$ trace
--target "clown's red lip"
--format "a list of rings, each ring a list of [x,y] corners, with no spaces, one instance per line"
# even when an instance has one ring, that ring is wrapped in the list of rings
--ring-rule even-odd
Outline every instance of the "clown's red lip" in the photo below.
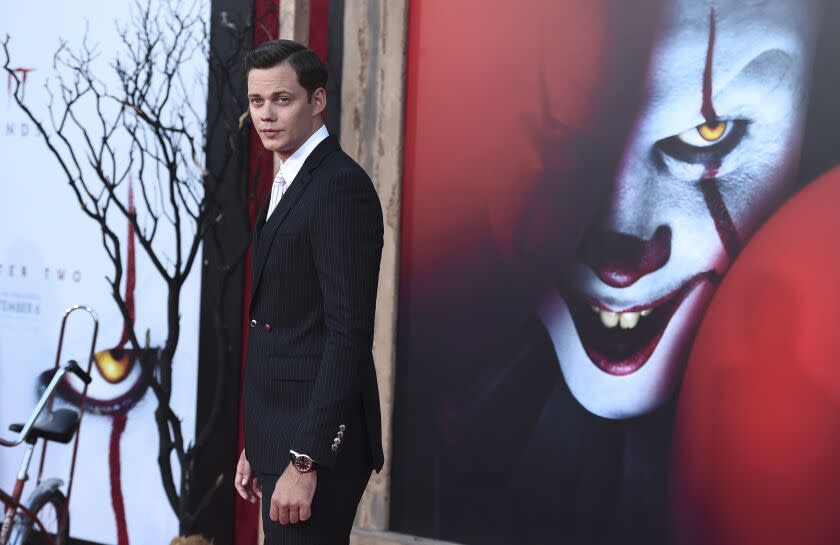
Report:
[[[676,311],[688,295],[695,288],[704,281],[717,282],[718,275],[713,270],[694,276],[677,289],[654,302],[632,306],[620,309],[612,308],[596,299],[573,292],[568,292],[564,297],[570,310],[578,335],[589,358],[597,367],[606,373],[616,376],[625,376],[638,371],[648,360],[657,346],[668,324]],[[635,325],[626,329],[620,326],[608,327],[603,323],[601,314],[606,312],[612,314],[631,314],[623,318],[630,323],[636,321]],[[608,318],[617,319],[613,315]]]

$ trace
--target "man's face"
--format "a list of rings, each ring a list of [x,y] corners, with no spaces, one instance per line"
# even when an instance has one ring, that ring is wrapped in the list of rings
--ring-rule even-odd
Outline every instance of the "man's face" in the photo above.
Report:
[[[742,246],[764,220],[790,193],[798,160],[817,15],[809,2],[786,0],[760,2],[675,0],[667,9],[649,67],[646,98],[626,145],[611,193],[578,250],[578,258],[556,297],[548,300],[540,311],[554,344],[564,377],[576,399],[591,412],[609,418],[629,418],[655,409],[673,393],[689,347],[714,289]]]
[[[324,89],[318,88],[309,101],[306,90],[300,85],[296,72],[288,62],[284,62],[270,69],[252,69],[248,75],[249,112],[255,127],[265,148],[276,153],[282,160],[286,159],[303,144],[316,129],[326,102]]]

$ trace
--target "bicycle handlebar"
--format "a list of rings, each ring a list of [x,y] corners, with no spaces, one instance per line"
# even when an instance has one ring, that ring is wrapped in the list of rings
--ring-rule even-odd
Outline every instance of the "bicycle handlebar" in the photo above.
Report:
[[[14,447],[20,444],[25,440],[44,408],[49,402],[63,377],[66,373],[71,372],[75,374],[88,385],[91,380],[90,375],[80,368],[75,360],[70,360],[65,365],[60,367],[53,376],[50,382],[42,394],[32,413],[22,429],[14,440],[7,440],[0,437],[0,446],[5,447]]]
[[[71,359],[66,365],[67,370],[73,373],[81,380],[86,384],[90,384],[92,379],[90,375],[81,368],[76,361]]]

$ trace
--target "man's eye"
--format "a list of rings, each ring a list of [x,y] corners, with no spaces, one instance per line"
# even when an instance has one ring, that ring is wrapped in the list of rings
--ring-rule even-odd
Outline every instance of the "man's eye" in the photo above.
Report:
[[[277,103],[281,103],[282,104],[288,102],[288,97],[282,96],[280,97],[278,97],[275,99]]]
[[[741,119],[729,120],[719,120],[707,122],[673,136],[659,141],[656,145],[659,150],[676,159],[690,163],[700,163],[720,160],[736,147],[746,132],[747,122]]]
[[[253,98],[250,100],[251,104],[258,105],[262,103],[262,99]]]

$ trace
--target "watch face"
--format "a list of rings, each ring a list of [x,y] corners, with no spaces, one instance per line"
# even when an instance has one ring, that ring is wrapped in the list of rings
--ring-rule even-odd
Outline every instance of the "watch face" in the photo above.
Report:
[[[301,472],[307,472],[311,470],[313,465],[312,459],[307,456],[302,455],[295,458],[294,464],[297,470]]]

